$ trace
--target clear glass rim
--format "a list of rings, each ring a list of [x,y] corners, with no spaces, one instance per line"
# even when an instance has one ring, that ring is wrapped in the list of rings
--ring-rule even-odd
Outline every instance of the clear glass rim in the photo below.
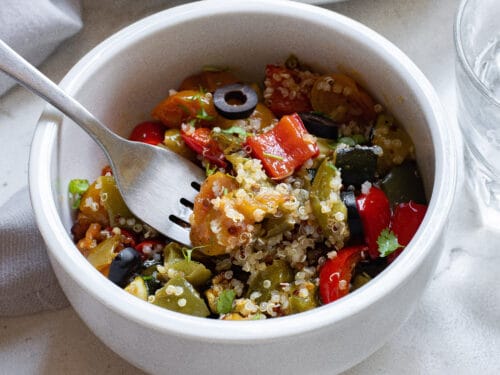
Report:
[[[490,102],[500,110],[500,101],[492,96],[491,92],[475,73],[472,67],[466,57],[463,45],[461,32],[462,30],[462,23],[465,11],[471,1],[472,0],[462,0],[459,6],[454,25],[454,42],[458,60],[463,69],[478,91]]]

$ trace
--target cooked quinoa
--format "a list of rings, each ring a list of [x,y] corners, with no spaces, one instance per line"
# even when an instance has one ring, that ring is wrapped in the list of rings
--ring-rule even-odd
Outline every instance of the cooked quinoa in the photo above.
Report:
[[[108,167],[93,184],[70,184],[71,199],[77,208],[72,234],[79,250],[103,274],[130,293],[152,304],[185,314],[229,320],[253,320],[271,318],[302,312],[333,301],[377,275],[401,250],[393,220],[401,204],[426,204],[394,200],[392,191],[383,192],[385,185],[394,190],[390,177],[401,168],[414,168],[415,147],[404,129],[349,76],[339,73],[320,74],[303,65],[293,56],[284,64],[266,66],[263,87],[254,94],[261,99],[246,117],[229,118],[216,101],[217,91],[240,81],[232,72],[207,70],[186,78],[178,88],[169,90],[168,95],[152,112],[153,120],[136,125],[131,140],[163,145],[205,168],[207,178],[194,202],[190,222],[192,243],[190,247],[169,240],[135,217],[124,204]],[[377,195],[382,201],[378,204],[384,212],[373,212],[386,220],[383,228],[368,216],[370,200]],[[391,244],[392,234],[399,246],[387,250],[384,241]],[[244,108],[246,102],[221,103]]]

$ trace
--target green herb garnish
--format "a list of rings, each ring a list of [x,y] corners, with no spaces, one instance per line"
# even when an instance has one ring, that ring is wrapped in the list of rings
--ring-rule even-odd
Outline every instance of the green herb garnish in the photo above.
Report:
[[[72,206],[73,209],[77,209],[79,207],[82,195],[87,191],[90,185],[89,186],[89,181],[85,179],[72,179],[69,183],[68,190],[70,194],[73,201]]]
[[[266,152],[263,152],[263,154],[266,158],[267,157],[279,160],[284,160],[284,158],[278,155],[271,154]]]
[[[217,166],[214,166],[212,169],[212,165],[210,163],[206,163],[205,168],[206,175],[207,177],[213,174],[217,171]]]
[[[232,306],[235,296],[235,291],[231,289],[226,289],[221,292],[218,299],[217,304],[217,312],[220,314],[224,314],[228,313],[232,310]]]
[[[242,127],[238,126],[233,126],[227,129],[223,129],[222,128],[221,133],[228,134],[236,134],[242,137],[242,138],[246,138],[248,136],[252,134],[247,132]]]
[[[377,240],[378,248],[381,257],[385,257],[389,255],[398,249],[404,247],[398,243],[397,236],[390,230],[386,227],[380,234]]]
[[[196,113],[196,118],[201,120],[210,121],[215,119],[215,117],[210,115],[206,112],[205,108],[201,107],[197,114]]]

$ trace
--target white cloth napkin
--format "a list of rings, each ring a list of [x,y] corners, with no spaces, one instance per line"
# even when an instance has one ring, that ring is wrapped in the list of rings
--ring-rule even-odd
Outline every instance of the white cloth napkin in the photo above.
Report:
[[[49,262],[43,240],[37,228],[31,206],[27,187],[12,196],[9,201],[0,207],[0,316],[7,316],[27,314],[49,309],[56,309],[67,305],[67,301],[54,275]],[[38,65],[63,41],[78,32],[82,28],[79,0],[0,0],[0,38],[33,64]],[[14,81],[0,72],[0,95],[14,85]]]
[[[79,0],[0,0],[0,38],[31,63],[37,65],[50,55],[61,42],[78,32],[82,26],[80,15],[80,9]],[[0,96],[16,83],[1,72],[0,75]]]

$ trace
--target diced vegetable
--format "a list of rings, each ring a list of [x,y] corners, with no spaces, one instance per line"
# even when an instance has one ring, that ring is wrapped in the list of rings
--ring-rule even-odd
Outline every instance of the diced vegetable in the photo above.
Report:
[[[148,297],[148,289],[146,283],[143,278],[144,277],[138,276],[134,278],[134,280],[125,287],[124,290],[137,297],[145,301],[147,301]]]
[[[320,166],[316,173],[310,192],[310,199],[312,211],[318,222],[325,236],[336,248],[340,248],[344,246],[344,241],[349,235],[349,230],[347,226],[347,210],[340,196],[340,190],[342,186],[339,172],[331,160],[325,159]]]
[[[199,90],[201,89],[208,92],[214,92],[218,88],[230,84],[237,83],[239,80],[229,71],[224,69],[210,68],[209,69],[194,75],[190,76],[183,80],[179,88],[179,91],[190,90]]]
[[[198,154],[203,156],[207,160],[212,163],[218,166],[223,168],[227,166],[224,154],[215,140],[211,136],[211,130],[207,128],[199,128],[189,132],[182,132],[181,134],[184,141],[186,145]]]
[[[187,123],[192,120],[202,125],[211,123],[216,119],[217,113],[213,104],[212,95],[201,91],[187,90],[180,91],[170,96],[156,106],[152,113],[153,118],[157,119],[169,128],[180,128],[183,123]]]
[[[267,65],[265,73],[265,82],[266,88],[265,95],[266,99],[266,104],[275,115],[279,117],[297,112],[309,112],[312,108],[309,97],[310,91],[315,77],[311,74],[308,75],[295,69],[289,69],[283,66],[275,65]],[[305,84],[306,79],[311,83]],[[267,91],[270,95],[266,95]]]
[[[297,114],[287,116],[283,116],[276,126],[268,132],[247,138],[246,144],[251,147],[253,156],[261,161],[265,170],[270,177],[274,179],[279,180],[289,176],[308,159],[315,157],[320,153],[314,137],[308,134],[300,118]]]
[[[108,213],[110,225],[113,226],[117,225],[118,218],[132,218],[134,217],[126,205],[119,191],[113,176],[100,176],[97,180],[97,184],[100,185],[100,200],[105,209]]]
[[[255,299],[256,302],[267,301],[271,298],[271,291],[276,290],[281,290],[281,284],[293,281],[293,272],[288,263],[282,260],[274,260],[272,264],[268,266],[257,274],[250,284],[247,293],[248,298],[256,291],[259,295]]]
[[[341,123],[346,123],[352,120],[368,123],[374,120],[376,115],[374,109],[375,104],[372,98],[351,78],[344,74],[334,73],[333,74],[325,75],[317,79],[311,91],[311,102],[313,110],[326,114],[335,121]]]
[[[158,306],[189,315],[203,317],[207,317],[210,313],[206,304],[199,294],[190,283],[181,277],[174,277],[167,282],[164,287],[158,289],[155,293],[152,303]]]
[[[383,174],[395,166],[402,164],[406,160],[411,160],[415,159],[415,148],[410,137],[404,129],[396,123],[392,116],[387,114],[380,114],[377,119],[375,127],[373,131],[373,136],[372,143],[382,148],[383,152],[382,156],[378,160],[378,171]]]
[[[410,202],[398,204],[395,208],[391,222],[391,229],[397,237],[399,244],[403,246],[407,246],[415,234],[424,218],[428,206],[410,201]],[[388,257],[388,261],[391,262],[404,250],[399,248]]]
[[[146,121],[148,122],[143,122],[135,126],[129,138],[132,141],[142,142],[154,145],[157,145],[163,142],[165,130],[167,129],[162,123],[158,122]]]
[[[337,147],[334,154],[336,167],[341,170],[342,181],[345,186],[353,185],[354,186],[358,186],[367,181],[371,182],[374,181],[376,172],[378,155],[376,149],[372,147],[362,146],[355,147]]]
[[[187,147],[182,137],[179,129],[169,129],[164,132],[164,136],[163,143],[167,148],[189,160],[194,161],[196,160],[196,154],[191,149]]]
[[[200,251],[208,255],[219,255],[224,254],[230,243],[233,236],[238,236],[243,230],[244,223],[236,223],[225,215],[223,208],[215,210],[213,206],[212,200],[238,188],[238,184],[234,178],[220,172],[216,172],[215,174],[208,176],[202,185],[199,193],[195,199],[192,219],[190,237],[192,244],[196,247],[200,246]],[[215,223],[216,229],[220,229],[217,233],[213,232]]]
[[[336,256],[328,259],[324,264],[320,270],[319,279],[319,291],[321,300],[323,304],[328,304],[348,294],[349,290],[349,285],[351,281],[352,273],[356,265],[362,258],[362,251],[366,251],[367,247],[363,245],[350,247],[337,251]]]
[[[387,175],[382,180],[380,184],[382,189],[388,198],[391,204],[395,204],[412,201],[423,205],[426,201],[423,184],[415,161],[407,161],[400,165],[393,167]]]
[[[314,308],[318,306],[319,304],[317,293],[317,288],[315,284],[309,281],[298,285],[294,283],[292,287],[291,287],[289,300],[290,312],[292,314],[303,312]]]
[[[304,124],[304,125],[308,132],[318,137],[333,139],[337,139],[338,135],[338,129],[340,124],[329,118],[321,114],[313,112],[302,112],[304,113],[299,113],[299,115]]]
[[[384,229],[389,227],[391,218],[390,205],[388,200],[383,191],[372,185],[368,192],[363,193],[356,198],[358,210],[363,226],[363,230],[366,244],[368,245],[370,257],[373,259],[379,257],[379,254],[377,241],[380,234]]]
[[[103,273],[107,276],[109,271],[109,267],[111,263],[117,254],[116,252],[120,244],[120,235],[115,235],[105,240],[97,245],[91,252],[88,256],[87,259],[95,268]]]

